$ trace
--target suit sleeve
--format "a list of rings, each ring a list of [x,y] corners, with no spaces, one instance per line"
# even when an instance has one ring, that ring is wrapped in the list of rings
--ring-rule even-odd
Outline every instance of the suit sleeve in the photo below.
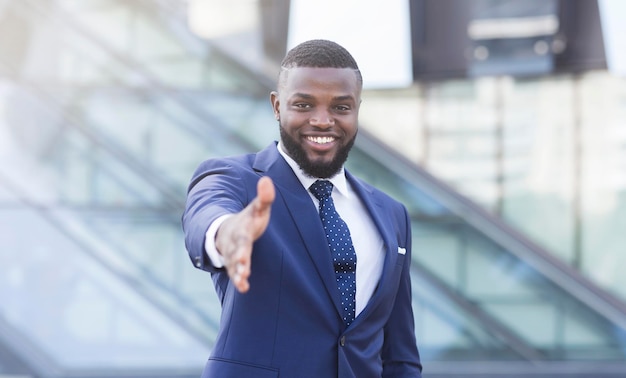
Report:
[[[211,223],[222,215],[231,214],[241,211],[249,201],[248,197],[247,188],[234,165],[229,161],[216,159],[204,162],[195,172],[187,193],[186,207],[182,217],[182,223],[185,239],[185,245],[192,262],[197,268],[211,272],[220,270],[214,267],[205,251],[205,235]]]
[[[391,315],[384,329],[384,335],[385,339],[382,352],[383,368],[383,377],[404,378],[421,378],[422,367],[415,337],[414,317],[412,307],[412,297],[410,273],[411,251],[411,232],[410,221],[406,209],[402,207],[404,219],[400,224],[404,225],[404,229],[406,254],[402,271],[398,290]]]

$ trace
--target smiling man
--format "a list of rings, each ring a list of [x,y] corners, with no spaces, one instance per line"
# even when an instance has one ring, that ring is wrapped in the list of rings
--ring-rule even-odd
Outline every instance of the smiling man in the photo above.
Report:
[[[352,175],[343,168],[357,134],[362,81],[358,66],[347,50],[332,41],[313,40],[302,43],[289,51],[282,63],[276,91],[270,93],[270,101],[280,128],[280,141],[255,154],[204,161],[195,172],[189,187],[186,209],[183,218],[187,250],[195,266],[211,273],[217,294],[223,305],[218,337],[201,377],[316,377],[421,377],[421,365],[414,332],[409,266],[411,259],[411,229],[406,207]]]

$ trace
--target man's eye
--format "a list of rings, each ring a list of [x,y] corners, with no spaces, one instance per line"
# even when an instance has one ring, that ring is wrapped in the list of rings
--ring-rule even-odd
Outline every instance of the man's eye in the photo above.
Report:
[[[295,107],[303,109],[310,108],[310,104],[304,103],[298,103],[293,105],[295,106]]]
[[[336,106],[336,109],[339,111],[349,111],[351,107],[343,105],[338,105],[340,106]]]

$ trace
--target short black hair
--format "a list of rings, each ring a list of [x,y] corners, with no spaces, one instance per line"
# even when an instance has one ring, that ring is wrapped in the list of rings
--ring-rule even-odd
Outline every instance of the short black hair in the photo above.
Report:
[[[349,52],[342,46],[332,41],[320,39],[314,39],[302,43],[289,50],[281,63],[281,72],[290,68],[301,67],[330,68],[350,68],[354,70],[356,75],[359,86],[362,86],[362,78],[361,73],[355,60]]]

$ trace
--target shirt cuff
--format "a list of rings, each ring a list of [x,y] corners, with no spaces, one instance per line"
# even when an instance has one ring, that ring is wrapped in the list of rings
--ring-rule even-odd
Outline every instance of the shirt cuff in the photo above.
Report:
[[[205,249],[206,253],[210,260],[212,264],[215,268],[222,268],[224,265],[224,261],[222,256],[217,250],[215,243],[215,237],[219,228],[223,222],[234,214],[227,214],[219,217],[214,221],[210,225],[205,235]]]

